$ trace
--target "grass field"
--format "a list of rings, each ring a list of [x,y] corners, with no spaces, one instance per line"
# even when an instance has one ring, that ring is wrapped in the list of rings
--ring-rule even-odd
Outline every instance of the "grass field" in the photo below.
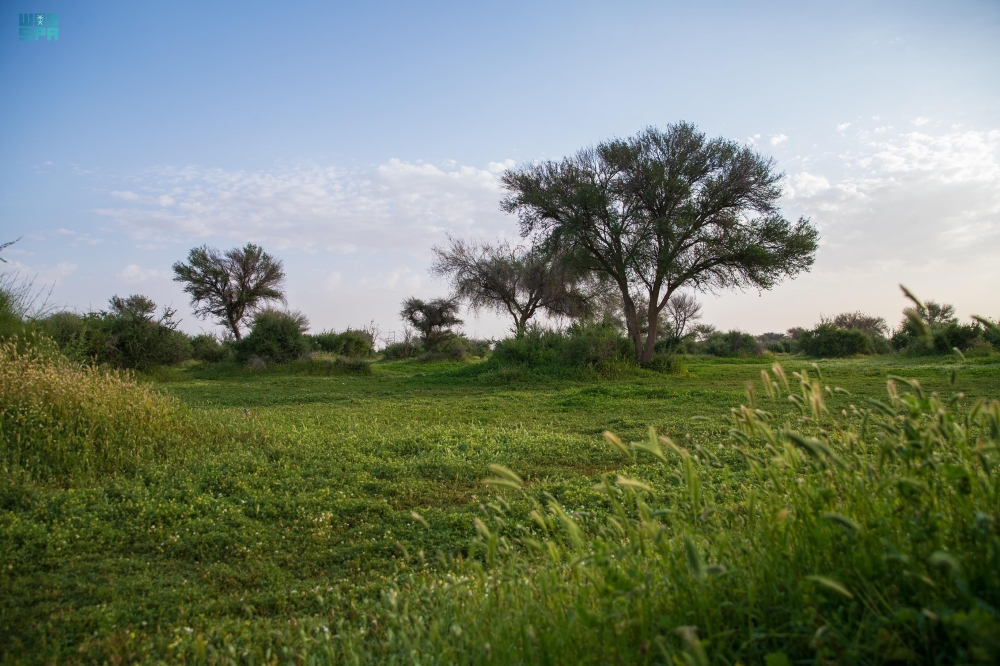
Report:
[[[371,375],[296,376],[268,375],[200,379],[196,366],[156,376],[156,389],[175,397],[215,430],[210,442],[175,454],[149,456],[126,473],[4,483],[0,496],[0,654],[8,662],[126,662],[142,660],[275,661],[300,661],[314,642],[351,634],[359,660],[389,658],[363,646],[365,628],[379,632],[376,609],[386,606],[385,590],[404,590],[416,570],[424,581],[449,573],[477,535],[475,519],[490,513],[497,492],[482,483],[493,463],[515,470],[535,497],[550,497],[580,517],[607,510],[607,503],[595,486],[605,474],[659,481],[670,476],[654,458],[625,459],[601,437],[608,429],[627,441],[643,440],[649,426],[692,449],[716,452],[718,475],[704,478],[708,493],[724,504],[726,489],[711,484],[737,485],[747,468],[732,449],[730,409],[747,401],[745,390],[775,360],[691,360],[681,376],[638,371],[618,379],[490,372],[478,364],[377,363]],[[926,391],[964,392],[963,406],[980,397],[1000,398],[1000,361],[995,357],[962,363],[956,358],[884,358],[819,362],[823,384],[847,389],[826,398],[832,413],[883,395],[888,374],[917,378]],[[792,403],[775,403],[775,422],[793,418]],[[810,360],[781,359],[788,371],[806,368],[815,376]],[[510,515],[521,518],[531,509],[511,499]],[[523,660],[559,662],[560,658],[540,653]],[[414,655],[395,654],[394,661],[419,661]],[[645,661],[664,660],[642,647]],[[954,368],[960,368],[953,388],[948,384]],[[488,648],[472,661],[491,659]]]

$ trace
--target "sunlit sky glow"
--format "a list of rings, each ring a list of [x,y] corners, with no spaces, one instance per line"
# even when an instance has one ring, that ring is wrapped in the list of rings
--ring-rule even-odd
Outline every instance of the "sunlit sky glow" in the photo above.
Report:
[[[749,143],[775,158],[786,176],[783,212],[790,218],[807,215],[823,237],[812,272],[771,290],[702,295],[707,323],[758,333],[814,324],[821,315],[859,309],[899,321],[901,281],[925,298],[953,302],[960,316],[1000,314],[1000,2],[715,3],[166,3],[56,2],[33,7],[2,1],[0,40],[0,242],[24,236],[4,253],[15,269],[53,286],[53,300],[78,309],[102,308],[113,294],[142,293],[179,309],[186,331],[214,330],[193,315],[169,268],[195,245],[231,246],[253,240],[285,260],[290,307],[306,312],[314,330],[375,322],[385,331],[401,328],[397,313],[403,297],[444,295],[446,286],[427,275],[431,247],[447,236],[516,238],[516,220],[500,212],[497,175],[509,165],[561,157],[600,140],[684,119],[710,134]],[[59,13],[60,41],[18,42],[15,15],[29,10]],[[468,334],[503,336],[507,323],[485,315],[468,319]]]

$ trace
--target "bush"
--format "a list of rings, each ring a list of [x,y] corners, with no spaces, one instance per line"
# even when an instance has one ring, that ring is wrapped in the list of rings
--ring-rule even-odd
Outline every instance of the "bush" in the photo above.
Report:
[[[270,310],[263,310],[255,315],[252,322],[250,334],[234,344],[237,360],[244,363],[286,363],[300,357],[308,351],[308,344],[304,334],[306,323],[305,319],[301,314]]]
[[[308,337],[313,347],[317,350],[349,357],[368,358],[374,354],[374,346],[372,337],[367,333],[350,329],[340,333],[332,331],[327,331]]]
[[[763,348],[753,335],[736,330],[732,330],[726,333],[715,332],[698,345],[698,352],[705,354],[721,357],[739,357],[760,356],[763,352]]]
[[[116,296],[110,299],[110,310],[79,315],[69,312],[59,312],[38,320],[36,324],[39,329],[54,340],[66,356],[79,362],[104,364],[116,368],[146,371],[158,366],[172,365],[190,358],[192,353],[191,342],[187,335],[176,329],[172,310],[165,308],[159,318],[155,316],[156,304],[142,295],[133,295],[126,298]]]
[[[423,347],[419,342],[413,341],[403,341],[387,345],[382,351],[382,356],[384,360],[400,360],[414,358],[423,353]]]
[[[202,334],[194,337],[191,341],[192,351],[192,357],[197,360],[205,362],[214,363],[223,361],[228,356],[228,351],[226,347],[220,343],[215,336],[207,334]]]
[[[872,339],[867,333],[853,329],[842,329],[831,323],[824,323],[816,326],[813,330],[804,332],[800,341],[801,349],[808,355],[821,358],[844,357],[860,354],[871,354],[874,350]]]
[[[561,360],[565,364],[573,366],[593,366],[603,362],[631,360],[634,356],[634,348],[632,342],[620,334],[614,326],[604,323],[575,323],[569,327],[564,341]]]
[[[654,372],[675,374],[678,373],[682,374],[686,373],[686,366],[675,353],[656,353],[649,363],[645,364],[643,367]]]
[[[564,332],[535,328],[528,329],[523,336],[503,340],[497,343],[491,359],[498,365],[521,365],[530,367],[561,366],[581,368],[590,367],[607,370],[621,364],[633,365],[634,351],[631,342],[620,334],[612,325],[603,323],[575,323]]]

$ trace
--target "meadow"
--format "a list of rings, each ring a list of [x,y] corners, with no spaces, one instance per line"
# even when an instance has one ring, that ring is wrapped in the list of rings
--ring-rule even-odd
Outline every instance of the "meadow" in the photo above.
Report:
[[[997,573],[987,573],[998,557],[996,433],[988,433],[989,402],[968,420],[976,400],[1000,397],[1000,358],[890,356],[818,361],[788,356],[736,359],[688,358],[684,371],[670,375],[635,369],[610,378],[591,373],[506,372],[483,363],[400,361],[374,363],[370,375],[305,376],[277,372],[212,374],[196,362],[140,378],[152,434],[120,460],[91,447],[34,460],[11,444],[31,405],[10,397],[19,389],[8,349],[6,387],[5,440],[0,508],[0,654],[5,663],[324,663],[634,662],[655,663],[855,663],[987,661],[996,656]],[[935,492],[932,513],[953,504],[961,519],[933,518],[931,564],[874,585],[869,596],[844,579],[884,579],[887,559],[803,578],[796,554],[822,545],[834,559],[880,550],[909,563],[916,555],[886,540],[891,530],[922,529],[919,502],[908,508],[895,493],[865,518],[858,507],[889,492],[878,478],[912,478],[916,492],[932,492],[917,472],[894,476],[876,437],[859,431],[872,398],[918,429],[945,408],[970,442],[943,454],[971,490]],[[785,493],[813,486],[816,504],[843,502],[829,528],[798,550],[790,531],[774,532],[801,508],[771,485]],[[886,397],[886,379],[893,375],[917,380],[919,415],[906,417],[903,398]],[[800,453],[779,436],[754,429],[754,418],[811,434]],[[781,362],[796,394],[794,371],[805,371],[801,400],[768,396],[781,385],[772,365]],[[154,411],[163,408],[184,432],[163,439]],[[924,606],[903,617],[893,596],[925,596]],[[819,441],[846,441],[853,457],[807,448]],[[983,537],[945,536],[976,521]],[[880,595],[887,609],[881,620],[867,602]],[[71,417],[55,414],[48,430]],[[909,592],[903,579],[925,587]],[[751,581],[768,576],[766,590]]]

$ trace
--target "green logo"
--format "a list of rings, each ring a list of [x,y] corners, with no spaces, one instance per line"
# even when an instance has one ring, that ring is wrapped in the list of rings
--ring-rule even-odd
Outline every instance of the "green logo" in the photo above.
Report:
[[[58,14],[54,13],[20,13],[19,18],[19,41],[36,41],[44,37],[46,41],[59,41]]]

